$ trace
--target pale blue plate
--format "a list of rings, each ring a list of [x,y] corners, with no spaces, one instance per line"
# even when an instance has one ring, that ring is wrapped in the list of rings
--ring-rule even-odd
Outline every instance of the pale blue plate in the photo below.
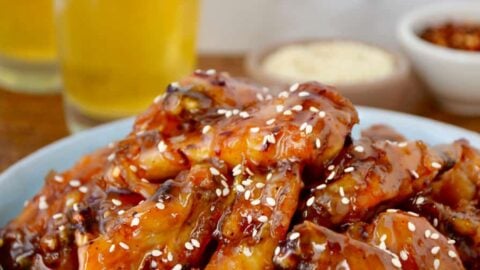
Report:
[[[44,183],[43,178],[50,170],[62,171],[70,167],[82,156],[113,141],[123,138],[131,128],[134,119],[126,119],[105,125],[68,137],[43,148],[16,163],[0,175],[0,226],[2,226],[22,209],[25,200],[32,197],[41,187]],[[354,131],[354,135],[358,136],[359,130],[378,123],[387,124],[395,128],[410,139],[422,139],[430,144],[449,143],[460,138],[468,139],[475,147],[480,147],[480,134],[443,123],[411,115],[364,107],[357,107],[360,115],[361,123]]]

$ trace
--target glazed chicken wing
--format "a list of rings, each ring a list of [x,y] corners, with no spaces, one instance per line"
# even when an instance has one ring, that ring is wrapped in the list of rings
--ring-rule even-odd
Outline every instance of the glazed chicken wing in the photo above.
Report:
[[[431,188],[408,201],[407,208],[420,214],[428,218],[437,228],[440,232],[456,241],[455,244],[466,267],[470,269],[480,269],[480,209],[479,205],[480,195],[480,153],[465,141],[461,139],[450,146],[440,147],[445,154],[457,159],[454,167],[441,175]]]
[[[378,141],[373,141],[367,138],[363,138],[345,149],[345,153],[328,166],[322,181],[315,182],[316,186],[312,186],[300,208],[302,218],[324,226],[331,227],[368,218],[381,210],[399,203],[427,187],[442,168],[444,163],[443,159],[421,141],[401,142],[394,142],[382,140]]]
[[[277,266],[284,269],[342,269],[362,270],[367,269],[464,269],[453,244],[440,234],[423,218],[400,212],[389,212],[380,214],[371,225],[360,225],[358,237],[347,234],[340,234],[307,221],[296,227],[288,236],[287,242],[279,248],[274,259]]]

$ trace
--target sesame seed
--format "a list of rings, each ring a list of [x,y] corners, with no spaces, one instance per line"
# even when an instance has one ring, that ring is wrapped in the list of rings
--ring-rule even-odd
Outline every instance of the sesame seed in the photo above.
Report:
[[[250,186],[251,185],[253,181],[251,179],[247,179],[242,181],[242,185],[246,186]],[[248,171],[248,168],[247,169]]]
[[[245,247],[243,249],[243,254],[248,257],[252,255],[252,252],[249,248]]]
[[[116,213],[119,215],[123,215],[125,212],[125,210],[121,209],[123,210],[120,210]]]
[[[300,237],[300,233],[298,232],[294,232],[290,234],[289,239],[289,240],[293,240],[292,241]]]
[[[294,83],[294,84],[290,86],[289,91],[291,92],[295,92],[299,87],[299,83]]]
[[[438,254],[439,250],[440,252],[440,247],[439,246],[435,246],[431,249],[431,253],[434,255]]]
[[[252,127],[251,129],[250,127],[250,132],[253,133],[258,133],[260,129],[259,127]]]
[[[228,195],[230,191],[229,188],[224,188],[222,192],[223,197],[224,196],[227,196]]]
[[[276,204],[276,203],[275,199],[271,197],[267,197],[266,200],[267,204],[271,206],[275,206]]]
[[[259,101],[263,101],[264,99],[263,95],[261,93],[257,93],[256,96],[256,97]]]
[[[122,204],[123,203],[119,200],[117,199],[113,199],[111,200],[114,205],[117,206],[121,206]]]
[[[344,196],[341,200],[342,203],[346,205],[350,203],[350,202],[349,198],[345,197]]]
[[[212,75],[216,74],[216,70],[214,69],[209,69],[204,73],[208,75]]]
[[[158,265],[159,264],[155,261],[151,261],[150,265],[152,269],[153,268],[156,269]]]
[[[386,234],[382,234],[381,238],[380,236],[380,241],[382,242],[386,241],[387,237],[387,235]]]
[[[326,184],[321,184],[317,186],[316,189],[319,190],[325,189],[327,187]]]
[[[436,258],[433,263],[434,267],[435,270],[437,270],[439,268],[440,264],[440,260],[437,258]]]
[[[81,183],[79,180],[73,179],[75,180],[71,180],[69,181],[69,185],[73,187],[78,187],[82,184]],[[117,168],[116,166],[115,168]]]
[[[391,261],[394,266],[398,268],[401,268],[402,266],[402,265],[399,259],[398,260],[398,256],[397,258],[396,256],[392,258]]]
[[[266,179],[267,181],[271,179],[273,175],[271,172],[267,174]]]
[[[310,95],[310,93],[305,91],[300,91],[302,92],[299,92],[298,96],[301,97],[306,97]]]
[[[241,185],[237,185],[236,184],[235,189],[240,192],[245,192],[245,188]]]
[[[305,129],[305,133],[308,134],[312,133],[313,129],[312,125],[307,125]]]
[[[80,188],[79,186],[79,191],[83,193],[87,193],[88,192],[88,188],[85,186],[81,186]]]
[[[162,140],[158,143],[157,148],[160,153],[161,153],[165,152],[167,148],[167,146],[163,140]]]
[[[277,119],[273,118],[266,121],[267,126],[268,125],[272,125],[276,120]]]
[[[415,226],[412,222],[408,222],[407,226],[410,231],[413,232],[417,229],[416,228]]]
[[[334,172],[333,170],[328,176],[326,180],[330,180],[334,179],[334,178],[336,174],[335,170]]]
[[[408,259],[408,252],[404,250],[401,250],[400,253],[400,258],[405,261]]]
[[[202,134],[206,134],[207,133],[211,130],[211,126],[209,125],[205,125],[202,129]]]
[[[157,202],[156,204],[156,208],[160,209],[161,210],[165,209],[165,207],[164,203],[160,202]]]
[[[344,169],[344,172],[347,173],[353,172],[355,168],[353,167],[348,167]]]
[[[260,189],[264,187],[265,185],[266,184],[260,182],[255,184],[256,188]]]
[[[415,201],[416,204],[423,204],[425,200],[425,198],[423,197],[418,197]]]
[[[265,223],[268,221],[268,217],[264,215],[262,215],[256,219],[260,222]]]
[[[279,113],[283,111],[284,107],[283,105],[276,105],[276,109],[277,113]]]
[[[315,141],[315,145],[317,149],[321,148],[321,142],[319,138],[318,137]]]
[[[358,145],[354,147],[354,151],[358,152],[359,153],[363,153],[364,151],[364,147],[360,145]]]
[[[254,199],[256,200],[251,201],[251,205],[255,206],[260,204],[262,202],[258,199]]]
[[[419,214],[416,213],[411,211],[407,211],[408,214],[412,216],[419,217]]]
[[[64,179],[63,177],[59,175],[55,175],[54,178],[55,181],[61,183],[65,180]]]
[[[302,111],[303,110],[303,106],[301,105],[296,105],[292,107],[292,110],[295,111]]]
[[[129,246],[125,243],[123,242],[119,242],[120,247],[121,247],[126,250],[129,250]]]
[[[237,109],[233,109],[232,111],[233,115],[238,115],[240,112],[241,111]]]
[[[163,253],[159,250],[156,249],[151,251],[152,256],[157,257],[161,256],[162,254]]]
[[[244,194],[244,196],[245,200],[249,200],[251,195],[251,191],[249,190],[247,190]]]
[[[331,171],[335,169],[335,165],[329,165],[327,168],[328,171]]]
[[[167,254],[167,260],[169,261],[173,261],[173,254],[169,251]]]
[[[44,210],[48,208],[49,205],[48,204],[46,201],[46,197],[45,196],[41,196],[39,199],[39,203],[38,206],[40,210]]]
[[[116,246],[114,245],[116,244],[112,244],[109,249],[110,254],[111,253],[114,252]]]
[[[455,244],[456,242],[456,241],[452,239],[448,239],[450,240],[447,240],[447,243],[451,245]]]
[[[239,113],[239,115],[240,117],[245,119],[246,118],[250,117],[249,113],[245,111],[243,111]]]
[[[419,177],[419,174],[414,170],[410,170],[410,174],[416,179],[420,178]]]
[[[344,197],[345,196],[344,189],[343,187],[339,187],[339,193],[341,197]]]
[[[277,256],[280,252],[280,248],[281,247],[277,246],[274,251],[274,255]]]
[[[284,113],[282,114],[287,116],[288,115],[292,115],[292,111],[290,110],[286,110],[283,112]]]
[[[250,224],[251,223],[253,219],[251,215],[248,215],[247,218],[247,222]]]
[[[193,250],[194,249],[193,245],[189,242],[186,242],[184,245],[187,250]]]
[[[431,232],[428,228],[427,230],[425,230],[424,234],[426,238],[429,238],[431,236]]]
[[[390,213],[394,213],[398,212],[398,209],[387,209],[387,212]]]
[[[107,158],[107,160],[111,162],[112,161],[115,159],[116,155],[117,154],[114,153],[110,154]]]
[[[453,250],[449,250],[448,252],[448,256],[452,258],[456,258],[457,256],[457,255]]]
[[[199,241],[196,239],[191,239],[191,242],[194,247],[200,248],[200,246],[201,246]]]
[[[320,118],[324,118],[326,115],[327,114],[323,111],[320,111],[318,114]]]
[[[174,270],[181,270],[182,269],[182,265],[181,264],[177,264],[171,269]]]
[[[315,197],[313,196],[311,197],[307,200],[306,204],[308,207],[312,206],[315,200]]]
[[[436,162],[432,162],[431,165],[432,167],[438,169],[442,168],[442,165],[440,163]]]
[[[220,175],[220,173],[216,168],[212,167],[209,168],[209,169],[211,173],[211,174],[216,176]]]
[[[64,231],[65,230],[65,226],[64,225],[60,225],[58,228],[59,231]]]
[[[438,225],[438,219],[436,218],[435,219],[434,217],[433,224],[436,228]]]
[[[439,234],[437,233],[432,233],[430,238],[435,240],[439,239]]]
[[[398,147],[402,148],[407,146],[408,144],[408,142],[401,142],[397,144],[398,146]]]
[[[289,94],[287,91],[283,91],[279,93],[278,96],[280,98],[288,98]]]
[[[53,215],[52,218],[55,219],[59,219],[63,217],[63,214],[61,213],[57,213]]]
[[[138,217],[134,217],[132,220],[130,225],[131,227],[138,226],[140,222],[140,219]]]

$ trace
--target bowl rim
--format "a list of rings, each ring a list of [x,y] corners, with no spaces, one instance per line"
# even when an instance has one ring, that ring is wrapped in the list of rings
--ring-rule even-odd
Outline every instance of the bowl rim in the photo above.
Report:
[[[356,90],[360,88],[367,89],[383,85],[392,81],[402,80],[402,79],[411,75],[411,65],[407,57],[401,53],[381,46],[374,43],[361,40],[338,37],[319,37],[317,38],[310,38],[286,40],[261,46],[246,53],[244,65],[247,72],[250,76],[263,82],[267,81],[279,86],[285,86],[295,83],[282,77],[271,74],[264,71],[261,64],[265,57],[280,49],[280,48],[292,45],[302,45],[314,43],[337,42],[351,42],[358,43],[379,49],[394,57],[395,66],[393,72],[392,72],[386,76],[376,79],[352,83],[337,83],[333,84],[337,89],[341,89],[342,92],[359,92]]]
[[[480,52],[474,52],[449,48],[439,46],[424,40],[418,36],[414,28],[423,22],[423,20],[430,18],[440,21],[446,22],[455,20],[455,16],[459,11],[464,12],[476,12],[480,13],[480,2],[464,1],[459,1],[457,2],[448,2],[427,4],[404,14],[398,22],[396,32],[398,40],[402,43],[404,47],[412,47],[428,55],[445,59],[450,61],[480,64]],[[478,17],[480,25],[480,15]]]

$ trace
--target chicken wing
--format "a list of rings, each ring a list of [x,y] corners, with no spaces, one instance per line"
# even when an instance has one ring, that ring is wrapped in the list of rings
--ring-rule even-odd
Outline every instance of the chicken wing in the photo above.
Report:
[[[201,266],[204,253],[211,242],[216,225],[223,212],[228,209],[231,199],[230,192],[224,192],[232,183],[231,178],[227,177],[226,169],[207,164],[193,166],[191,170],[180,173],[175,180],[170,180],[162,184],[155,195],[143,202],[125,211],[105,233],[90,243],[79,248],[79,258],[81,269],[170,269],[176,266],[195,267]]]
[[[343,224],[370,218],[377,212],[399,203],[427,187],[442,168],[444,163],[441,157],[420,141],[401,142],[401,143],[382,140],[378,141],[372,141],[367,138],[363,138],[347,148],[342,156],[328,166],[321,181],[311,188],[300,208],[302,218],[330,228]]]
[[[373,269],[463,269],[462,263],[453,245],[445,237],[441,235],[423,218],[400,212],[387,212],[379,215],[371,225],[358,224],[362,228],[355,231],[362,231],[357,238],[347,234],[340,234],[307,221],[296,227],[288,236],[288,240],[278,249],[274,259],[277,266],[284,269],[321,269],[340,268],[356,270]]]
[[[219,225],[219,245],[206,268],[210,270],[217,269],[273,269],[272,259],[274,250],[280,240],[284,239],[290,224],[291,219],[297,208],[299,194],[302,187],[301,174],[301,169],[299,165],[292,165],[287,163],[281,165],[277,168],[263,174],[252,172],[246,175],[240,175],[236,180],[235,189],[237,193],[235,201],[231,209],[223,216]]]

